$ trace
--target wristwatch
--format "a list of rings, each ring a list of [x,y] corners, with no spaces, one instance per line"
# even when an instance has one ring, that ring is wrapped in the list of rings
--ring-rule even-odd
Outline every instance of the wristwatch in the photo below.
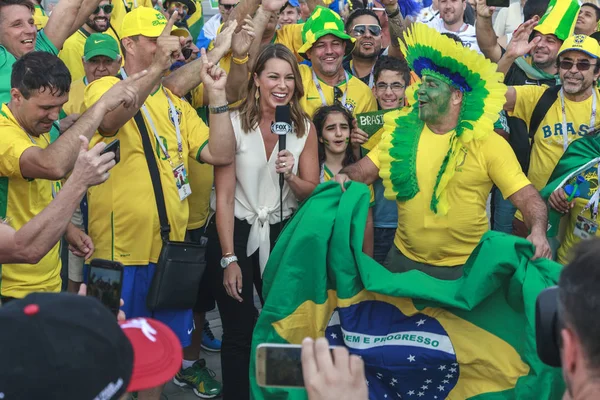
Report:
[[[209,106],[209,112],[212,114],[220,114],[229,111],[229,105],[227,104],[224,105],[215,107],[211,106]]]
[[[233,255],[226,255],[221,258],[220,264],[223,269],[227,268],[231,263],[235,262],[239,261],[238,260],[237,256]]]

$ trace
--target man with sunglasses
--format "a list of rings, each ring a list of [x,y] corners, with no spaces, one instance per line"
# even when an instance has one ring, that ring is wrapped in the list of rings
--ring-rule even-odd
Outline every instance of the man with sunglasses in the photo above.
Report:
[[[561,86],[557,96],[534,133],[528,177],[537,190],[541,190],[546,185],[551,174],[563,153],[571,142],[584,136],[597,125],[596,116],[600,94],[597,88],[597,82],[600,75],[600,66],[597,61],[600,54],[600,46],[595,39],[584,35],[573,35],[565,40],[558,53],[557,63]],[[508,114],[526,121],[530,121],[536,105],[546,90],[544,87],[530,85],[509,87],[507,94],[507,101],[504,107]],[[513,225],[517,234],[522,234],[522,225],[515,221]]]
[[[378,17],[373,11],[366,9],[358,9],[348,16],[345,27],[347,34],[356,39],[355,45],[351,55],[344,61],[343,66],[347,72],[358,78],[372,89],[374,85],[374,68],[378,58],[382,53],[382,28]]]
[[[204,48],[208,50],[209,45],[216,37],[220,26],[228,21],[230,14],[240,1],[238,0],[219,0],[219,13],[210,18],[205,24],[197,39],[196,45],[199,49]]]
[[[196,13],[196,6],[194,0],[166,0],[163,4],[165,10],[169,18],[177,10],[177,19],[176,26],[189,30],[187,23],[187,19]]]
[[[82,60],[84,53],[84,48],[87,38],[96,33],[104,33],[110,36],[119,43],[119,37],[110,22],[112,12],[114,7],[111,0],[101,0],[98,6],[88,18],[83,26],[66,40],[62,49],[59,54],[59,58],[61,58],[71,73],[72,81],[74,82],[81,79],[85,76]],[[122,56],[119,48],[119,56]]]

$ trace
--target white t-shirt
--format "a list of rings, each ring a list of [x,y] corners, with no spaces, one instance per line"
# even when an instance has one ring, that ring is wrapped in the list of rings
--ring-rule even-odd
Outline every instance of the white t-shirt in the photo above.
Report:
[[[498,37],[501,37],[505,35],[511,35],[524,20],[523,11],[519,1],[515,2],[512,2],[508,8],[501,8],[497,13],[493,26],[495,32]]]
[[[444,21],[438,16],[428,23],[426,24],[430,27],[435,29],[441,33],[452,33],[458,36],[462,41],[464,46],[474,50],[481,54],[481,51],[477,43],[475,27],[473,25],[463,24],[457,33],[446,29]]]

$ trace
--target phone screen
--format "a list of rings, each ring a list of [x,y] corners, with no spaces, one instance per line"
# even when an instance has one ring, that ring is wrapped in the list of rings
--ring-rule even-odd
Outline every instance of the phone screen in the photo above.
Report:
[[[510,0],[486,0],[486,5],[492,7],[509,7],[510,5]]]
[[[113,152],[115,154],[115,158],[114,159],[116,164],[119,163],[120,159],[120,141],[121,140],[117,139],[110,143],[102,150],[101,155],[109,152]]]
[[[281,387],[304,387],[301,359],[301,346],[293,345],[269,345],[265,344],[260,346],[257,352],[257,356],[259,359],[259,367],[260,371],[256,371],[261,375],[258,383],[264,386]]]
[[[111,268],[90,264],[87,288],[87,295],[97,298],[111,310],[117,316],[120,307],[120,303],[122,284],[122,266],[116,263],[115,268]]]

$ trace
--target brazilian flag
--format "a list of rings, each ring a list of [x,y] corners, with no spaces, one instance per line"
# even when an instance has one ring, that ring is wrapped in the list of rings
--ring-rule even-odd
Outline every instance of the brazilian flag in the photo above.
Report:
[[[271,255],[263,277],[265,303],[254,332],[253,349],[262,342],[300,344],[304,337],[327,337],[332,344],[347,346],[350,352],[360,355],[365,363],[370,400],[401,399],[481,399],[560,399],[565,390],[560,369],[547,367],[537,357],[535,342],[535,299],[543,289],[556,284],[562,266],[549,260],[529,261],[534,252],[533,246],[526,240],[496,232],[488,232],[465,265],[463,277],[455,281],[441,281],[417,271],[393,274],[361,252],[370,196],[367,185],[351,182],[344,193],[336,182],[321,184],[298,211],[281,235]],[[251,391],[254,399],[307,399],[304,389],[266,389],[256,386],[254,361],[251,366]]]

